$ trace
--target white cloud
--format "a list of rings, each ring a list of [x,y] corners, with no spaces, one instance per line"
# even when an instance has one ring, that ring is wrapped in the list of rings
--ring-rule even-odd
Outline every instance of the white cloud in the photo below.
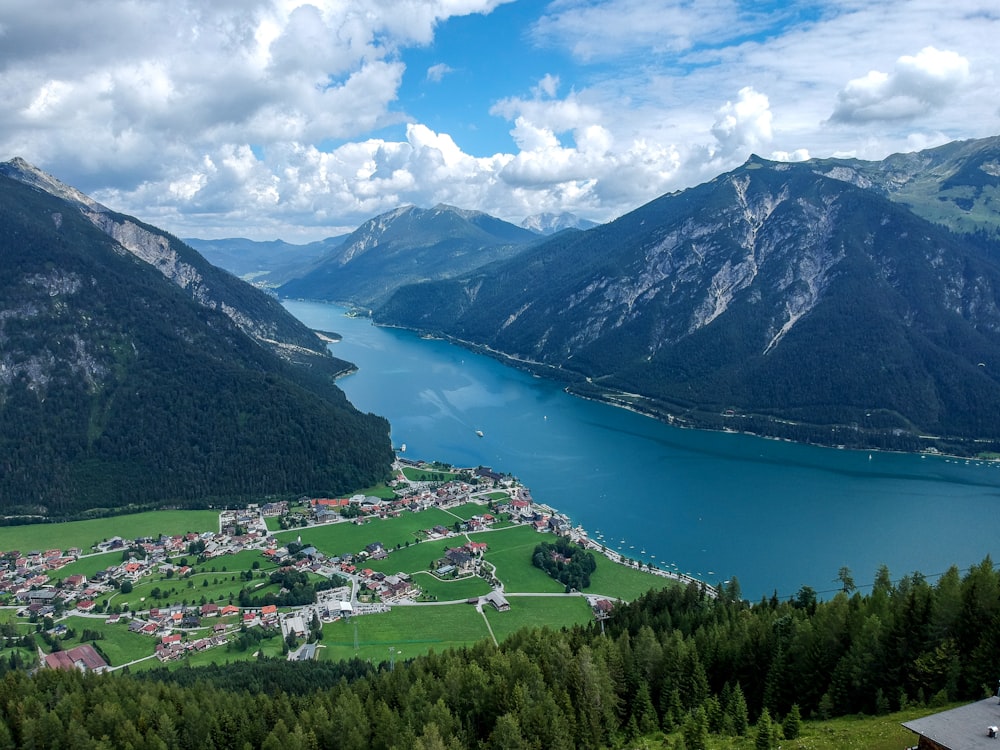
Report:
[[[717,113],[717,118],[711,130],[717,140],[723,156],[754,149],[770,142],[772,138],[772,115],[769,101],[767,96],[756,91],[751,87],[743,87],[738,93],[738,98],[735,103],[728,101]]]
[[[612,218],[662,194],[701,182],[743,162],[752,150],[782,161],[839,154],[870,158],[1000,132],[997,106],[999,17],[993,0],[887,0],[877,3],[843,0],[756,5],[737,0],[559,0],[543,5],[520,4],[504,17],[525,25],[498,27],[510,58],[498,58],[481,81],[458,54],[476,45],[447,38],[449,17],[494,12],[500,0],[313,0],[149,0],[34,1],[5,4],[0,14],[0,160],[20,155],[112,206],[186,236],[249,235],[304,240],[332,234],[399,205],[447,202],[514,220],[545,210],[569,210],[598,221]]]
[[[566,48],[582,60],[617,58],[623,55],[675,52],[687,49],[706,39],[717,41],[730,38],[739,27],[732,20],[741,14],[739,4],[734,0],[640,0],[561,0],[553,3],[534,26],[534,35],[540,42]]]
[[[942,107],[970,81],[969,61],[954,51],[942,51],[932,47],[925,47],[915,56],[906,55],[899,57],[891,73],[872,70],[866,76],[851,80],[838,94],[838,102],[830,120],[837,122],[863,122],[912,118]]]
[[[454,72],[451,67],[444,63],[439,63],[429,67],[426,73],[426,80],[437,83],[441,82],[445,75]]]

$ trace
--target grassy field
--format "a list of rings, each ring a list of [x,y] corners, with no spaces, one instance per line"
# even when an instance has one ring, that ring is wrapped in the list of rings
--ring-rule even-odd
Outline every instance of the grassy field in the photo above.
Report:
[[[351,494],[356,494],[390,500],[398,497],[394,490],[383,483],[360,490],[357,492]]]
[[[916,745],[917,736],[901,726],[902,722],[922,717],[943,709],[917,708],[878,717],[860,716],[843,717],[821,721],[804,721],[801,726],[801,736],[793,740],[783,740],[779,746],[785,750],[901,750]],[[753,750],[755,735],[752,728],[746,737],[736,738],[709,736],[708,750]],[[676,747],[679,732],[669,736],[669,742],[664,744],[662,735],[647,738],[643,746],[653,750]]]
[[[545,539],[552,538],[540,534],[530,527],[520,526],[501,531],[483,532],[468,535],[475,541],[485,542],[490,546],[483,558],[496,565],[497,575],[505,584],[506,590],[510,592],[529,592],[558,593],[564,591],[564,586],[551,578],[545,573],[531,564],[531,558],[535,546]]]
[[[628,601],[632,601],[650,589],[657,589],[677,585],[673,580],[624,566],[613,562],[602,555],[595,554],[597,569],[591,578],[591,585],[586,593],[599,594],[615,597]]]
[[[95,643],[106,656],[111,666],[119,666],[128,662],[150,655],[160,639],[129,632],[127,621],[122,621],[112,625],[106,624],[104,619],[74,616],[70,616],[60,622],[76,632],[78,638],[61,643],[65,651],[79,644],[84,629],[94,630],[102,633],[104,638]]]
[[[429,573],[422,573],[415,576],[414,580],[420,587],[426,597],[439,601],[457,601],[488,594],[491,588],[483,578],[473,577],[450,580],[440,580]]]
[[[585,597],[564,595],[557,597],[524,597],[510,596],[508,600],[512,608],[506,612],[499,612],[489,605],[482,607],[499,642],[523,627],[542,627],[547,626],[555,628],[590,622],[594,618]]]
[[[90,580],[94,574],[109,567],[119,565],[122,560],[122,551],[112,552],[86,556],[57,570],[49,572],[50,580],[57,581],[76,574],[84,575]]]
[[[432,508],[418,513],[405,512],[397,518],[373,519],[360,526],[352,523],[336,523],[275,533],[275,537],[281,542],[293,541],[300,535],[303,544],[315,546],[318,550],[329,556],[351,553],[356,554],[369,543],[380,542],[388,549],[398,544],[403,545],[408,541],[414,543],[419,537],[419,532],[437,525],[452,527],[456,518],[443,511]]]
[[[425,468],[419,467],[403,467],[402,472],[408,481],[425,482],[447,482],[453,480],[459,476],[458,472],[441,470],[429,467]]]
[[[490,511],[486,504],[471,502],[452,508],[447,511],[464,520],[468,520],[474,516],[481,515]]]
[[[404,659],[423,654],[432,649],[438,651],[451,647],[471,644],[489,636],[485,621],[472,605],[456,604],[428,607],[394,607],[390,613],[353,617],[348,623],[342,620],[323,626],[323,648],[321,658],[337,660],[358,656],[376,663],[389,660],[389,648],[397,650],[396,659]],[[355,625],[357,626],[358,650],[354,648]]]
[[[190,532],[218,531],[219,513],[215,511],[176,510],[172,511],[157,511],[89,520],[58,523],[0,527],[0,550],[18,550],[24,552],[31,550],[66,549],[78,547],[88,552],[93,544],[115,536],[130,539],[147,536],[171,535]]]
[[[266,583],[266,578],[270,571],[279,567],[256,551],[245,551],[234,555],[212,559],[202,564],[193,565],[191,576],[182,579],[157,573],[143,578],[133,586],[133,591],[128,594],[117,593],[108,598],[111,605],[127,606],[132,610],[146,609],[186,601],[191,604],[204,600],[220,603],[229,603],[231,598],[235,602],[242,587],[253,587],[255,596],[270,592],[277,593],[279,585]],[[244,581],[238,573],[251,570],[254,562],[259,563],[259,569],[253,571],[255,578],[251,581]],[[160,588],[161,596],[155,600],[150,594],[155,588]]]

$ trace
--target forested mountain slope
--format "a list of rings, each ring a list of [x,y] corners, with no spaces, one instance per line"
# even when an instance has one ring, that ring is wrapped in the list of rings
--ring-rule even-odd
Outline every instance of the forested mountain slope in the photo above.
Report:
[[[430,209],[407,206],[385,213],[366,222],[305,273],[278,288],[281,296],[343,302],[369,307],[385,300],[400,286],[421,281],[454,277],[495,261],[514,257],[526,248],[543,239],[535,233],[480,212],[464,210],[442,204]]]
[[[904,448],[955,447],[955,442],[1000,439],[1000,333],[1000,269],[983,246],[930,223],[877,193],[818,173],[815,165],[774,163],[754,157],[740,168],[700,186],[656,200],[615,221],[583,233],[558,236],[516,258],[450,281],[404,287],[374,314],[377,321],[427,331],[486,346],[570,382],[579,393],[617,400],[644,411],[697,425],[740,429],[826,443]],[[921,440],[919,434],[943,437],[944,441]]]
[[[153,228],[23,180],[0,176],[0,512],[6,515],[27,514],[62,518],[88,509],[236,501],[273,493],[347,491],[384,478],[392,457],[386,420],[355,411],[332,380],[351,366],[328,355],[322,342],[271,298],[205,262],[196,252]]]

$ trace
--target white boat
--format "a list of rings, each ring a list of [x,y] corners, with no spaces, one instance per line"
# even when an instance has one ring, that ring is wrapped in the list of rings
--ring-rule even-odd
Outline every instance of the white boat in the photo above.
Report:
[[[477,436],[481,438],[484,437],[484,434],[482,430],[476,430],[475,432]]]

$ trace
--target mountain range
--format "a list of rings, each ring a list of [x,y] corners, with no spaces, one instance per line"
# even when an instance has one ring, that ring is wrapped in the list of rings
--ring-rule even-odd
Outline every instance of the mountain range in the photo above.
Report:
[[[355,410],[332,381],[353,366],[331,356],[322,340],[283,309],[277,300],[206,262],[196,251],[166,233],[108,209],[17,158],[0,167],[0,513],[65,517],[96,509],[241,501],[273,494],[349,491],[385,478],[392,456],[386,420]]]
[[[196,250],[208,261],[259,287],[274,288],[302,274],[323,256],[332,252],[344,241],[345,234],[302,245],[293,244],[280,240],[256,241],[245,238],[227,238],[212,240],[185,237],[184,242]]]
[[[403,287],[373,313],[376,321],[449,337],[566,381],[575,393],[607,400],[683,424],[741,430],[826,443],[894,448],[958,450],[962,444],[982,447],[1000,440],[1000,435],[1000,271],[996,242],[999,139],[991,138],[876,162],[823,160],[789,164],[751,157],[743,166],[700,186],[660,198],[604,226],[554,237],[516,256],[455,278]]]
[[[422,281],[454,277],[495,261],[513,258],[527,247],[545,239],[536,233],[480,212],[465,210],[442,204],[430,209],[406,206],[370,219],[297,278],[281,285],[277,290],[280,296],[337,301],[371,308],[385,301],[398,287]]]

